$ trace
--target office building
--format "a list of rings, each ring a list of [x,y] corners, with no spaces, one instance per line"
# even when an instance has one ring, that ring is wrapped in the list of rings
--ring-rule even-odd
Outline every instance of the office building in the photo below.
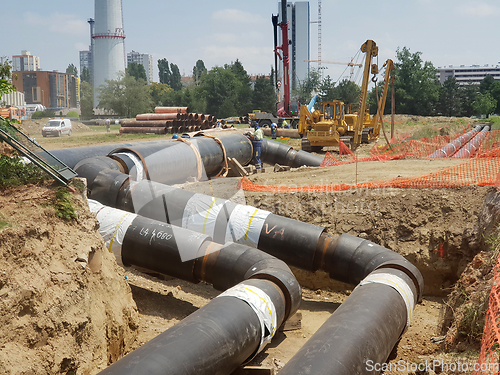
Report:
[[[496,64],[476,65],[468,66],[462,65],[458,66],[438,67],[438,75],[441,85],[450,77],[455,77],[457,81],[460,85],[471,84],[479,84],[484,79],[486,75],[491,75],[496,80],[500,80],[500,62]]]
[[[20,55],[16,55],[12,57],[12,71],[40,71],[40,60],[38,56],[34,56],[29,53],[31,51],[23,50]]]
[[[56,109],[69,108],[76,108],[78,105],[78,78],[71,74],[63,73],[52,71],[13,71],[13,84],[17,91],[24,93],[26,104],[40,104],[48,108]]]
[[[138,52],[132,50],[132,52],[127,53],[127,65],[133,62],[133,63],[142,64],[145,70],[147,79],[147,83],[149,84],[153,82],[153,60],[152,55],[148,54],[142,54]]]

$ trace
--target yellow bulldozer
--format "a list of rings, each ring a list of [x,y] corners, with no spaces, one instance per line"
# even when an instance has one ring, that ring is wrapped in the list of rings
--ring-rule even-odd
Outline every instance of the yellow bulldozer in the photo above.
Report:
[[[372,117],[368,113],[367,92],[370,72],[374,77],[379,73],[377,64],[371,64],[372,58],[378,55],[378,48],[373,40],[367,40],[361,47],[361,51],[366,53],[366,59],[359,103],[350,104],[346,112],[346,106],[343,102],[336,100],[325,102],[320,102],[315,105],[319,108],[313,111],[313,105],[301,105],[298,130],[302,138],[302,151],[320,151],[323,147],[338,146],[340,140],[355,150],[361,143],[367,143],[378,139],[382,123],[382,116],[385,106],[390,75],[394,68],[393,61],[389,59],[384,64],[386,69],[381,97],[378,101],[377,113]]]

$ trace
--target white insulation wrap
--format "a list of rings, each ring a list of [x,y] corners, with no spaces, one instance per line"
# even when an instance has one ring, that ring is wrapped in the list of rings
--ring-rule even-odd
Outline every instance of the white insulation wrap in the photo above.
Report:
[[[254,207],[241,205],[237,205],[232,212],[227,225],[226,234],[226,242],[235,242],[253,247],[257,247],[261,231],[265,221],[270,212],[258,209]]]
[[[116,153],[116,155],[125,155],[131,159],[131,160],[134,164],[134,166],[131,171],[129,171],[130,176],[131,175],[135,175],[135,179],[136,181],[140,181],[144,179],[145,177],[145,171],[142,162],[138,156],[131,152],[122,152],[120,153]]]
[[[96,217],[100,224],[99,231],[105,242],[106,248],[116,256],[116,257],[121,259],[121,250],[124,236],[128,228],[137,216],[136,214],[131,213],[121,210],[105,206],[94,200],[89,199],[88,202],[90,211],[96,214]]]
[[[277,319],[275,307],[270,297],[265,292],[258,288],[253,286],[241,283],[221,293],[218,297],[234,297],[244,301],[255,311],[259,319],[261,327],[261,339],[259,348],[255,353],[256,356],[271,340],[275,333],[277,328]],[[265,334],[266,331],[270,333],[266,337]]]
[[[220,211],[226,202],[226,200],[207,196],[202,194],[194,194],[187,203],[183,213],[182,223],[182,227],[200,233],[208,235],[213,238],[214,236],[215,224]]]
[[[361,281],[356,288],[360,287],[367,284],[374,283],[383,284],[391,287],[394,289],[400,294],[404,301],[407,309],[407,328],[410,326],[414,308],[414,296],[412,291],[408,284],[401,278],[397,276],[387,273],[372,273]]]

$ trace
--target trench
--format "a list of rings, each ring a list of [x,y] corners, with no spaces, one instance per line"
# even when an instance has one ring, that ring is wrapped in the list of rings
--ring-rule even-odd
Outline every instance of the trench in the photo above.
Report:
[[[279,225],[288,225],[287,240],[281,231],[281,241],[273,240],[279,232],[270,236],[256,237],[254,245],[290,264],[301,285],[325,288],[337,288],[346,286],[337,282],[356,285],[366,277],[371,278],[368,287],[362,287],[332,315],[338,319],[329,320],[293,358],[283,370],[283,374],[296,373],[298,367],[306,369],[314,368],[320,373],[325,373],[317,359],[305,358],[305,352],[332,340],[331,332],[336,332],[342,327],[345,339],[358,329],[362,331],[379,330],[385,327],[383,336],[374,342],[366,342],[366,335],[353,341],[354,347],[363,347],[380,361],[385,360],[403,329],[407,309],[393,289],[379,286],[377,279],[377,271],[383,275],[390,274],[413,293],[417,301],[423,293],[434,295],[442,295],[447,283],[453,284],[468,261],[482,244],[478,236],[480,228],[475,226],[479,219],[478,209],[467,216],[467,209],[460,206],[459,193],[451,199],[443,199],[444,191],[434,192],[436,202],[440,200],[446,202],[440,205],[427,198],[420,201],[413,192],[393,191],[390,196],[385,196],[374,203],[367,198],[364,205],[353,208],[352,197],[347,195],[317,196],[313,200],[323,202],[323,208],[331,211],[325,214],[307,200],[311,197],[297,194],[282,196],[273,202],[255,193],[245,194],[247,203],[267,212],[262,219],[266,226],[266,231]],[[132,199],[129,195],[133,191],[140,192],[141,200],[144,195],[151,194],[150,200],[142,202],[138,213],[153,220],[160,219],[161,213],[158,209],[160,201],[177,202],[168,209],[167,222],[176,224],[169,215],[189,204],[193,196],[160,184],[149,183],[124,185],[129,178],[122,177],[124,170],[137,178],[141,174],[149,177],[157,172],[161,183],[179,182],[178,173],[165,173],[165,165],[160,160],[175,158],[176,153],[184,159],[189,151],[174,152],[174,147],[168,147],[157,152],[168,151],[160,159],[157,155],[147,163],[143,163],[143,171],[138,167],[144,160],[136,148],[128,148],[110,153],[111,158],[98,157],[85,161],[79,161],[75,168],[90,181],[91,197],[97,199],[103,204],[127,209]],[[289,148],[280,153],[284,147],[279,144],[269,143],[266,148],[277,154],[270,160],[295,165],[315,165],[316,159],[306,153],[291,153]],[[189,266],[179,274],[177,266],[168,271],[162,268],[156,269],[138,257],[133,263],[129,254],[127,262],[192,281],[188,270],[196,269],[196,265]],[[212,152],[208,158],[201,150],[205,145],[199,141],[196,146],[200,155],[195,155],[198,160],[206,156],[203,162],[206,174],[218,169],[219,162]],[[347,273],[341,264],[350,265],[354,258],[347,253],[358,252],[360,258],[367,258],[353,268],[353,273]],[[359,359],[348,353],[341,365],[352,370],[360,366]],[[368,321],[361,311],[367,302],[381,319]],[[146,344],[134,358],[134,365],[142,355],[145,361],[152,360]],[[252,351],[247,348],[227,365],[226,369],[246,358]],[[112,367],[104,373],[121,372],[132,363],[122,360],[120,365]],[[347,353],[337,349],[328,354],[330,368],[336,356],[345,358]],[[241,152],[244,142],[239,142],[240,146],[233,147],[234,151],[242,160],[248,162],[248,153]],[[197,170],[191,166],[172,163],[174,169],[184,173]],[[330,242],[335,243],[333,250],[326,250],[320,260],[316,254],[321,244],[326,248]],[[439,279],[423,290],[420,273],[429,279]],[[225,310],[222,304],[218,308],[216,303],[212,313],[209,306],[205,310],[211,316]],[[432,212],[421,219],[418,210],[424,210],[425,206],[434,208]],[[396,315],[387,313],[387,304],[399,305]],[[322,236],[323,229],[333,236],[338,235],[340,240]],[[281,207],[280,202],[293,203],[295,210],[291,211],[290,206]],[[339,260],[327,265],[325,257]],[[284,311],[295,311],[287,302]],[[162,346],[160,338],[150,345]],[[479,200],[485,189],[475,193]],[[436,223],[442,223],[442,230],[436,230]],[[172,344],[169,337],[167,348],[180,343]],[[331,281],[326,271],[338,281]],[[300,276],[306,269],[308,277]],[[467,223],[465,228],[455,223]],[[259,285],[261,291],[269,287]],[[183,326],[189,326],[194,323],[190,321]],[[182,323],[175,330],[182,330]],[[63,151],[57,157],[64,158]],[[120,160],[114,164],[110,159]],[[240,310],[241,317],[247,314]],[[229,204],[230,211],[236,209]],[[252,323],[252,327],[257,327],[258,323]],[[213,146],[207,143],[207,150]],[[137,199],[134,205],[137,213]],[[218,236],[214,229],[214,239]],[[315,251],[315,241],[319,241]],[[304,247],[311,249],[304,252]],[[234,284],[223,284],[228,287]],[[473,206],[476,202],[468,202]],[[201,316],[193,318],[200,320]]]

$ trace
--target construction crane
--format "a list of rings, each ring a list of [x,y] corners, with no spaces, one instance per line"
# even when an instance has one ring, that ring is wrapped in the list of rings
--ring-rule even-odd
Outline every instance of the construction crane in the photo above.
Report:
[[[318,63],[318,67],[320,67],[322,63],[331,64],[346,65],[351,67],[351,74],[350,72],[351,79],[354,72],[354,67],[360,67],[364,66],[361,64],[353,63],[353,62],[351,58],[351,62],[347,63],[333,61],[315,60],[303,60],[306,62],[316,62]]]

